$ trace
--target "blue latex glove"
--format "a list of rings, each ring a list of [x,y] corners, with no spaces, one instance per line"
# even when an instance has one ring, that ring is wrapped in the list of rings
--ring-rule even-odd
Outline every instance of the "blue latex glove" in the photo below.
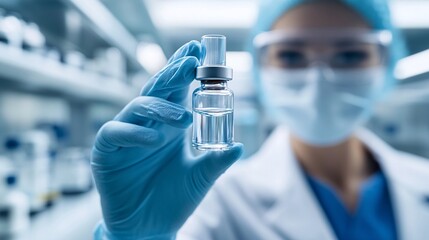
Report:
[[[201,55],[200,42],[192,41],[177,51],[163,70],[153,77],[143,89],[141,96],[135,99],[118,114],[115,119],[104,125],[98,133],[92,154],[92,168],[96,184],[100,194],[104,220],[98,227],[95,235],[95,239],[174,239],[176,233],[195,209],[218,177],[239,158],[242,152],[242,144],[237,144],[227,151],[211,152],[194,159],[185,149],[185,132],[192,122],[192,114],[183,107],[186,100],[190,84],[195,78],[195,71]]]

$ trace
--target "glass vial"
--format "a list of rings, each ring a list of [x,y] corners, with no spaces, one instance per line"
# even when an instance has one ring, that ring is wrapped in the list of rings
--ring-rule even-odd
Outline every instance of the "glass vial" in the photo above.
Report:
[[[201,81],[201,87],[196,89],[193,94],[192,104],[193,108],[193,137],[192,142],[194,147],[199,150],[222,150],[227,149],[232,146],[234,137],[233,128],[233,113],[234,103],[233,92],[227,86],[227,82],[232,80],[232,69],[226,66],[226,38],[221,35],[205,35],[202,39],[202,46],[204,54],[202,65],[197,68],[196,79]]]

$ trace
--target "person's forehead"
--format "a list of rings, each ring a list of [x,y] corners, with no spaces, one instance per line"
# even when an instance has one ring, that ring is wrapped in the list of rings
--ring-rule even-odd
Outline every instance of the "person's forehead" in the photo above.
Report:
[[[272,30],[286,29],[284,30],[293,29],[304,29],[327,28],[351,28],[372,29],[362,16],[349,7],[341,3],[335,2],[317,1],[299,5],[282,15],[273,25]]]

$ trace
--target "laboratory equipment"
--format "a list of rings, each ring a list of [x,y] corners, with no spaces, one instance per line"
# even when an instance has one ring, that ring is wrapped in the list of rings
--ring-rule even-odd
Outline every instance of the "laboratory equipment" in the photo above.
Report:
[[[30,223],[30,209],[27,195],[26,195],[21,191],[17,188],[17,175],[13,172],[9,172],[11,173],[5,175],[1,174],[0,177],[1,182],[0,191],[0,239],[7,239],[12,237],[24,231],[29,227]]]
[[[41,53],[42,53],[46,43],[46,39],[45,37],[42,33],[38,25],[34,23],[30,22],[24,24],[23,33],[23,39],[22,48],[25,50]]]
[[[67,51],[64,56],[64,62],[69,66],[80,69],[84,69],[83,68],[87,60],[86,56],[82,53],[78,51],[70,50],[71,51]]]
[[[54,162],[54,176],[53,178],[59,189],[63,195],[73,195],[85,193],[89,191],[92,187],[92,177],[90,169],[89,161],[89,157],[85,149],[77,148],[71,148],[60,151]]]
[[[6,13],[3,11],[0,18],[0,41],[5,43],[16,48],[21,48],[22,46],[23,40],[23,36],[25,24],[19,17],[15,14]]]
[[[9,139],[6,145],[8,152],[8,154],[16,167],[19,178],[18,187],[21,190],[29,197],[31,212],[34,214],[43,211],[48,206],[54,203],[54,202],[58,197],[58,193],[54,187],[53,189],[50,182],[51,176],[51,171],[50,167],[51,161],[50,151],[51,143],[50,137],[45,131],[31,130],[18,135],[18,137]]]
[[[232,146],[234,137],[233,126],[234,94],[227,86],[228,81],[232,80],[233,76],[233,69],[226,66],[226,37],[221,35],[213,35],[204,35],[201,42],[203,50],[203,54],[202,65],[196,69],[196,80],[201,81],[201,87],[196,89],[193,93],[192,105],[193,109],[193,134],[192,143],[195,148],[199,150],[220,150],[228,148]]]
[[[51,44],[46,44],[46,47],[45,45],[44,50],[42,56],[43,56],[47,59],[51,60],[56,63],[60,63],[61,61],[61,54],[59,49],[53,45]]]

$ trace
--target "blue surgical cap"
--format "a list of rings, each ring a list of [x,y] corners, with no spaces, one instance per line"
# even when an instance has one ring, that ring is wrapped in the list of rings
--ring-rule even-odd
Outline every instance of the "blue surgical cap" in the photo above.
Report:
[[[388,76],[386,80],[385,88],[383,93],[386,93],[395,86],[394,68],[399,59],[405,57],[406,52],[404,39],[397,28],[394,26],[387,0],[337,0],[337,2],[344,3],[345,5],[350,7],[363,17],[374,30],[388,30],[392,32],[393,36],[393,41],[389,49]],[[262,32],[269,31],[273,25],[284,13],[301,4],[318,1],[319,0],[260,0],[259,16],[252,33],[253,37]]]

